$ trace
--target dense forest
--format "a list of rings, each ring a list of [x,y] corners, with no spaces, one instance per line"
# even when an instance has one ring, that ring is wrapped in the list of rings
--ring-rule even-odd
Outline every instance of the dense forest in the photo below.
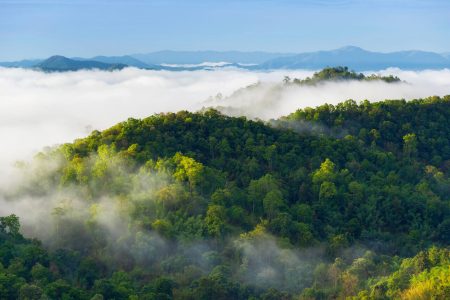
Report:
[[[449,299],[450,292],[450,95],[409,101],[389,100],[375,103],[347,101],[335,106],[327,105],[299,110],[286,117],[266,122],[226,116],[213,109],[197,113],[185,112],[154,115],[144,119],[130,119],[103,131],[95,131],[87,137],[39,153],[32,162],[18,164],[24,178],[14,189],[2,192],[11,205],[25,200],[33,209],[25,216],[8,215],[0,218],[0,299],[356,299]],[[24,238],[24,230],[37,239]]]

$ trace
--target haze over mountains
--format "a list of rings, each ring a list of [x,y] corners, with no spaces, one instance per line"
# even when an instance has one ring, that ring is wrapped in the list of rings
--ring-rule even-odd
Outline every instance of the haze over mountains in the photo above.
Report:
[[[53,56],[45,60],[43,59],[26,60],[11,62],[0,62],[0,66],[7,67],[32,68],[44,71],[72,71],[84,69],[117,70],[128,66],[144,69],[177,71],[209,69],[228,67],[234,67],[253,70],[302,69],[316,70],[330,66],[344,65],[356,71],[364,71],[385,69],[391,67],[396,67],[409,70],[440,69],[450,67],[450,53],[438,53],[414,50],[385,53],[368,51],[354,46],[347,46],[340,49],[302,53],[298,54],[286,53],[252,52],[227,51],[223,52],[215,51],[161,51],[145,54],[138,54],[119,56],[98,56],[91,58]]]
[[[349,46],[329,51],[320,51],[300,54],[292,56],[276,58],[268,61],[257,67],[264,69],[319,69],[327,66],[344,65],[359,71],[382,69],[392,67],[396,67],[404,69],[416,69],[414,70],[445,68],[450,66],[450,61],[449,56],[445,57],[443,55],[431,52],[419,51],[403,51],[387,53],[383,53],[367,51],[361,48],[352,46]]]
[[[252,52],[230,51],[174,51],[166,50],[145,54],[136,54],[132,56],[146,63],[161,64],[200,64],[204,62],[225,62],[245,64],[261,64],[269,60],[282,57],[294,56],[296,53],[274,53],[258,51]]]

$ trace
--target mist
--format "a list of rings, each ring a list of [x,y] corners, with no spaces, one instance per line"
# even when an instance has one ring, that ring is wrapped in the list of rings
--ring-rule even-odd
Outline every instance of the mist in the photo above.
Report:
[[[366,74],[377,74],[383,76],[393,75],[398,77],[403,81],[394,83],[387,83],[383,81],[335,81],[320,83],[316,85],[310,85],[284,84],[280,82],[262,82],[239,90],[227,97],[212,97],[206,102],[207,106],[214,106],[223,112],[235,116],[245,115],[250,118],[258,118],[264,120],[278,118],[289,114],[300,108],[313,107],[326,103],[331,104],[336,104],[349,99],[358,101],[367,100],[374,102],[389,99],[403,99],[408,100],[432,96],[443,96],[450,93],[450,70],[413,72],[396,69],[388,69],[376,72],[366,72]]]
[[[387,99],[408,99],[448,94],[450,90],[450,70],[446,69],[438,71],[405,71],[398,69],[391,69],[375,72],[381,75],[394,75],[400,77],[404,82],[391,84],[380,82],[333,82],[311,86],[282,85],[283,76],[301,79],[312,75],[313,71],[298,70],[292,71],[255,72],[231,68],[212,71],[197,71],[175,72],[142,70],[131,68],[113,72],[93,71],[85,71],[58,73],[46,73],[29,70],[0,68],[0,138],[4,146],[0,158],[0,185],[9,186],[14,163],[18,160],[26,160],[45,147],[68,142],[88,134],[94,129],[102,130],[130,117],[141,118],[155,113],[184,110],[196,111],[206,107],[215,107],[226,113],[233,115],[244,115],[251,118],[270,119],[289,114],[299,108],[316,106],[325,103],[335,104],[348,99],[377,101]]]

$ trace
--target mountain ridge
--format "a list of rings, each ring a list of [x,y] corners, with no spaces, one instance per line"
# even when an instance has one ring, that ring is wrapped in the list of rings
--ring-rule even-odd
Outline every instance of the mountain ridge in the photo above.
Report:
[[[406,50],[390,52],[379,52],[371,51],[355,46],[346,46],[337,49],[316,51],[293,54],[294,53],[277,53],[258,51],[249,52],[237,51],[180,51],[166,50],[148,53],[117,56],[95,56],[91,58],[76,57],[66,58],[73,60],[71,68],[62,68],[69,63],[59,58],[61,64],[60,71],[68,71],[82,69],[92,69],[95,65],[99,70],[111,67],[103,64],[118,65],[112,68],[123,68],[127,66],[152,70],[183,71],[207,70],[228,67],[234,67],[242,69],[262,71],[285,69],[291,70],[300,69],[316,70],[334,66],[347,66],[354,71],[371,71],[395,67],[410,70],[437,69],[450,68],[450,53],[440,53],[418,50]],[[51,58],[26,60],[7,62],[0,62],[0,66],[7,67],[30,68],[35,67],[39,69],[41,64]]]
[[[406,69],[430,69],[450,67],[450,59],[438,53],[416,50],[408,50],[384,53],[380,52],[373,52],[354,46],[348,46],[337,49],[302,53],[292,56],[277,58],[268,61],[256,67],[256,69],[319,69],[331,66],[340,65],[345,65],[352,69],[359,71],[364,71],[380,69],[385,69],[391,67],[396,67]]]

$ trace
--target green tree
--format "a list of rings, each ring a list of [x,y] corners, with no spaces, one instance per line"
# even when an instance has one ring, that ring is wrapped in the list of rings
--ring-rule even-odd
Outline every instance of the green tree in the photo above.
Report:
[[[224,207],[220,205],[210,205],[208,208],[205,219],[205,223],[207,231],[210,235],[217,238],[221,238],[224,235],[226,226],[226,211]]]
[[[20,226],[19,217],[18,217],[14,214],[4,217],[0,217],[0,230],[5,233],[15,236],[19,234]]]
[[[336,176],[335,169],[335,165],[331,160],[327,158],[321,165],[319,169],[313,173],[313,175],[312,180],[314,184],[318,184],[319,186],[322,182],[326,181],[333,182]]]
[[[282,193],[278,189],[274,189],[274,190],[269,191],[266,195],[263,200],[263,203],[264,211],[269,219],[272,219],[280,210],[284,208],[285,204]]]
[[[337,194],[337,189],[334,183],[333,182],[325,181],[320,185],[319,195],[319,199],[322,201],[327,201],[331,200],[335,198]]]
[[[203,169],[203,165],[191,158],[183,155],[178,152],[173,158],[177,166],[175,171],[173,175],[178,181],[183,181],[187,180],[189,185],[189,189],[191,197],[192,198],[193,189],[198,183],[201,177]]]
[[[404,145],[403,146],[404,155],[408,158],[410,158],[413,156],[417,153],[417,138],[415,134],[414,133],[410,133],[403,136]]]
[[[43,292],[41,288],[35,285],[28,284],[24,284],[20,289],[19,291],[19,295],[18,299],[23,300],[38,300],[42,299]]]
[[[279,190],[279,183],[271,174],[267,174],[262,177],[256,180],[251,181],[248,187],[248,196],[251,203],[251,208],[253,214],[260,212],[260,208],[262,208],[263,200],[269,192],[275,190]]]

